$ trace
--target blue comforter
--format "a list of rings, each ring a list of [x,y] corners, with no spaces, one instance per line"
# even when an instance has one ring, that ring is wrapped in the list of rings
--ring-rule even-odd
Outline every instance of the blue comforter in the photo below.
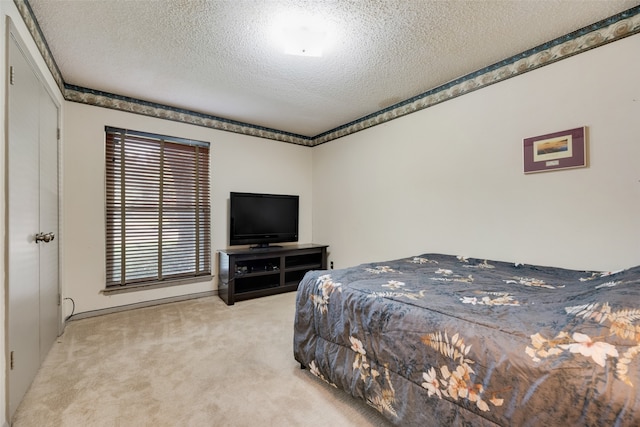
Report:
[[[298,287],[294,337],[294,357],[317,377],[362,399],[382,413],[394,424],[427,426],[454,425],[549,426],[553,425],[622,426],[640,425],[640,356],[640,267],[617,272],[592,272],[474,259],[437,254],[425,255],[337,270],[308,272]]]

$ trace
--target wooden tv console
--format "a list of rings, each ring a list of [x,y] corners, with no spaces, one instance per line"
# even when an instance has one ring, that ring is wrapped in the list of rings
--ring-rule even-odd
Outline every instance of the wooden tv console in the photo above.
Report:
[[[228,305],[232,305],[238,301],[297,290],[298,284],[304,275],[311,270],[327,269],[327,245],[305,244],[276,247],[249,249],[235,249],[219,250],[218,262],[219,272],[218,289],[220,298]]]

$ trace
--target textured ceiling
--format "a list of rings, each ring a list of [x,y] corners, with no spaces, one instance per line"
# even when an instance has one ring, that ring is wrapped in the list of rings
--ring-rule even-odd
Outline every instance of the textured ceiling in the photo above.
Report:
[[[65,83],[305,136],[312,137],[422,93],[456,78],[480,69],[638,5],[640,1],[534,1],[326,0],[220,0],[212,1],[190,0],[28,0]],[[278,25],[304,22],[308,19],[325,24],[329,44],[321,58],[285,55],[276,37]]]

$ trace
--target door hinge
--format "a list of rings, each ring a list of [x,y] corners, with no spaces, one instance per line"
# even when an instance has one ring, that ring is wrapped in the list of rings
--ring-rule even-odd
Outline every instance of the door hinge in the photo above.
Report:
[[[14,85],[14,68],[15,67],[11,66],[9,68],[9,79],[10,85]]]
[[[60,128],[58,128],[57,131],[57,139],[59,142],[61,133],[60,131]]]
[[[14,351],[11,351],[10,354],[10,369],[13,370],[14,368]]]
[[[58,306],[60,306],[62,301],[62,298],[60,293],[58,293]]]

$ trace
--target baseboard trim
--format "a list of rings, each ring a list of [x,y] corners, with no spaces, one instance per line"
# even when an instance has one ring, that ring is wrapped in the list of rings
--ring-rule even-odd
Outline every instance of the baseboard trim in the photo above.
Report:
[[[183,301],[200,298],[219,295],[217,290],[212,291],[209,291],[172,297],[155,300],[146,301],[142,302],[96,310],[79,313],[72,316],[64,321],[67,322],[119,312],[148,307],[170,303]]]

